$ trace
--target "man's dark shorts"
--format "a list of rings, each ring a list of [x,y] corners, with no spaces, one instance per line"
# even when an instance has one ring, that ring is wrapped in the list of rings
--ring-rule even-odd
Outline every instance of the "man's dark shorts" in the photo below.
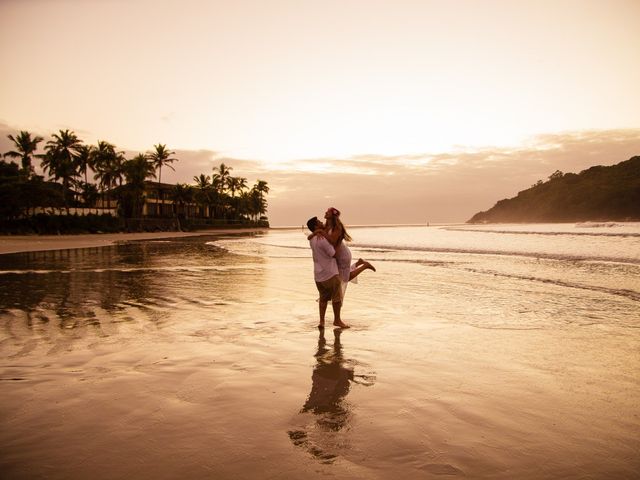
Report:
[[[332,303],[341,303],[342,299],[342,287],[340,277],[337,275],[328,280],[321,282],[315,282],[320,295],[320,300],[325,302],[332,301]]]

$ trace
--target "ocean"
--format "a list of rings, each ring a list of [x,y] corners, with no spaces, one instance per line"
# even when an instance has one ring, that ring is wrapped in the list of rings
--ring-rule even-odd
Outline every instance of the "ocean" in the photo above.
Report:
[[[543,225],[447,225],[350,228],[352,256],[370,261],[377,271],[365,271],[348,287],[341,316],[351,329],[320,331],[310,253],[304,229],[274,229],[254,235],[201,236],[124,243],[109,247],[0,255],[0,469],[11,478],[217,478],[439,478],[443,475],[471,478],[635,478],[640,462],[640,223],[586,223]]]
[[[558,322],[598,322],[638,326],[640,291],[640,223],[582,223],[576,224],[496,225],[491,226],[447,225],[428,227],[364,227],[349,229],[354,239],[350,246],[354,259],[365,258],[386,271],[393,270],[397,273],[384,295],[387,303],[395,297],[428,296],[444,300],[443,310],[447,312],[456,302],[452,299],[462,293],[468,298],[473,298],[479,311],[491,311],[491,315],[475,316],[466,320],[482,326],[508,325],[512,328],[542,328]],[[248,241],[230,240],[219,243],[234,253],[271,258],[305,259],[309,257],[307,233],[303,228],[289,231],[272,231],[268,235]],[[520,302],[516,305],[507,293],[519,291]],[[563,306],[562,311],[540,308],[545,304]],[[424,299],[421,306],[432,313],[430,300]],[[435,285],[433,273],[437,273],[441,280]],[[525,291],[538,293],[524,296]],[[410,276],[401,269],[410,269]]]

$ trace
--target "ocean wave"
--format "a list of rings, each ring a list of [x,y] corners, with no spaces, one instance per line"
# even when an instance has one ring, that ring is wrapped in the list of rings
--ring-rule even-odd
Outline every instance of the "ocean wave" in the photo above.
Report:
[[[640,258],[622,256],[598,255],[587,253],[575,254],[533,251],[498,249],[491,249],[468,247],[442,247],[426,245],[397,245],[361,243],[354,242],[349,245],[354,255],[365,253],[370,254],[375,254],[380,257],[375,260],[394,260],[394,254],[403,254],[414,252],[421,254],[433,253],[444,254],[491,255],[510,257],[520,257],[578,262],[605,262],[610,263],[640,265]],[[305,245],[293,245],[289,243],[263,242],[257,242],[260,246],[284,250],[289,250],[297,252],[304,251],[309,251],[309,247]],[[227,244],[223,247],[233,254],[257,255],[255,251],[246,252],[242,249],[234,248],[233,244]],[[298,258],[292,254],[284,257]],[[266,258],[272,255],[262,253]]]
[[[491,270],[472,268],[465,268],[465,270],[474,273],[484,274],[501,277],[555,285],[568,288],[572,288],[584,290],[594,291],[607,294],[625,297],[631,300],[640,302],[640,292],[627,289],[618,289],[594,285],[590,285],[574,282],[538,277],[527,275],[523,275],[511,273],[504,273]]]
[[[603,256],[575,255],[560,253],[536,252],[516,251],[484,249],[462,248],[448,248],[425,246],[396,246],[392,248],[387,247],[389,251],[396,251],[407,252],[412,251],[424,253],[443,253],[460,254],[483,255],[510,256],[515,256],[556,260],[577,261],[590,261],[620,263],[627,263],[636,265],[640,265],[640,259],[635,258]],[[352,246],[359,249],[382,248],[380,246],[355,244]]]
[[[632,232],[584,232],[562,231],[542,231],[510,230],[478,229],[470,228],[448,227],[444,227],[443,230],[461,232],[484,233],[521,235],[559,236],[582,236],[605,237],[636,238],[640,238],[640,233]]]

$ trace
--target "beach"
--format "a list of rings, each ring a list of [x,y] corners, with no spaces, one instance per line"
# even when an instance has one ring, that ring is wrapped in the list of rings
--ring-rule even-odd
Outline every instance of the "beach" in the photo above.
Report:
[[[237,228],[235,229],[220,229],[189,232],[156,232],[89,234],[59,235],[0,235],[0,254],[41,251],[100,247],[112,245],[118,242],[164,238],[179,238],[203,235],[223,235],[233,233],[245,233],[258,232],[265,229],[251,228]]]
[[[0,256],[0,469],[11,479],[115,479],[126,478],[307,479],[311,478],[366,479],[458,477],[504,479],[635,478],[640,467],[640,349],[637,226],[626,230],[560,231],[492,233],[418,229],[352,229],[352,252],[373,262],[378,272],[365,271],[347,291],[342,317],[353,328],[317,330],[317,299],[310,254],[301,230],[180,235],[149,239],[113,236],[108,246],[18,253]]]

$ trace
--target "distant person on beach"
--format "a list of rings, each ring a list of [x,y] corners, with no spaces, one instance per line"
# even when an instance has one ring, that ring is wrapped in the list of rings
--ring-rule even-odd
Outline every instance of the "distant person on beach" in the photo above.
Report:
[[[352,240],[340,218],[340,211],[331,206],[325,213],[326,224],[321,228],[317,229],[312,235],[320,235],[327,239],[334,248],[336,252],[335,256],[342,284],[342,292],[344,296],[349,281],[352,281],[362,272],[367,269],[376,270],[370,263],[360,258],[356,263],[352,265],[352,254],[346,243]]]
[[[341,319],[340,314],[342,303],[342,287],[336,260],[334,257],[336,252],[333,246],[322,235],[312,235],[309,241],[312,252],[314,267],[314,278],[319,294],[319,328],[324,328],[326,311],[329,301],[331,301],[334,315],[334,320],[333,325],[342,328],[349,328],[349,326],[343,323]],[[323,224],[316,216],[307,221],[307,226],[310,231],[314,232],[315,230],[323,228]]]

